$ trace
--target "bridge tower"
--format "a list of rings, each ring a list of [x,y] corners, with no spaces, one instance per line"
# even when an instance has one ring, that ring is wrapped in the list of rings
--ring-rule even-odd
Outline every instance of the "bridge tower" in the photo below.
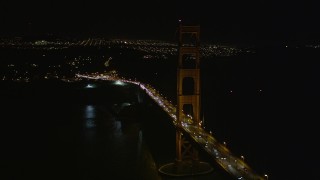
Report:
[[[200,59],[200,26],[184,26],[180,24],[179,29],[178,56],[177,79],[177,123],[179,128],[182,124],[182,123],[186,123],[198,126],[200,126]],[[198,161],[198,153],[196,149],[192,147],[191,143],[184,137],[180,129],[178,128],[176,132],[176,159],[177,163],[190,160],[194,161]]]
[[[177,76],[177,101],[176,118],[177,116],[176,125],[176,158],[174,163],[167,164],[159,168],[159,171],[164,174],[172,176],[192,176],[209,173],[213,170],[210,164],[204,162],[200,162],[198,150],[188,136],[188,133],[184,133],[183,125],[201,126],[200,115],[200,104],[201,106],[200,97],[200,32],[200,26],[185,26],[179,23],[178,53]]]

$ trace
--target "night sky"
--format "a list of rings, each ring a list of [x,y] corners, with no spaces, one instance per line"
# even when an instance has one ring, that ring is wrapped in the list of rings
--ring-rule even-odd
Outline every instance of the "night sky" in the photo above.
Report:
[[[28,36],[33,35],[55,34],[71,36],[97,36],[121,38],[152,39],[157,39],[170,40],[174,38],[176,28],[179,18],[185,23],[189,23],[201,26],[201,39],[206,41],[215,42],[226,42],[233,43],[242,42],[257,43],[268,42],[277,43],[290,42],[294,43],[301,42],[318,42],[320,39],[320,27],[319,23],[320,11],[318,10],[320,3],[305,0],[293,1],[286,0],[282,1],[252,0],[216,0],[178,1],[168,0],[148,1],[134,0],[126,1],[122,0],[112,1],[99,1],[95,0],[81,1],[63,1],[59,0],[41,1],[25,1],[8,0],[0,2],[0,6],[1,36],[14,35]]]

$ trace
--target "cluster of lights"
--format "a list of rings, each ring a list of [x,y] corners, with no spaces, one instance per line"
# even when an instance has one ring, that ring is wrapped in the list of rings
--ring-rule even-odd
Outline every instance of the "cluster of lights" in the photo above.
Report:
[[[178,51],[177,52],[178,45],[174,43],[156,40],[140,40],[118,39],[112,39],[112,40],[101,38],[89,38],[82,40],[64,41],[60,40],[52,41],[43,40],[27,41],[22,41],[22,39],[15,40],[5,39],[0,39],[0,47],[10,47],[20,49],[40,49],[45,50],[64,49],[72,47],[86,47],[111,48],[111,47],[123,49],[130,49],[154,55],[158,59],[166,59],[168,55],[176,55]],[[250,50],[244,50],[240,48],[228,46],[215,45],[209,44],[205,44],[200,47],[200,50],[202,57],[226,56],[230,56],[245,52],[253,52]],[[145,56],[146,58],[151,56]]]

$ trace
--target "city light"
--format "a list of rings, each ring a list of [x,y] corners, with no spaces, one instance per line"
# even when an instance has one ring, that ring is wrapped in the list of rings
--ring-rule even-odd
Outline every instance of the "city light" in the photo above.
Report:
[[[88,89],[92,88],[94,88],[97,87],[93,84],[87,84],[85,88],[90,88]]]

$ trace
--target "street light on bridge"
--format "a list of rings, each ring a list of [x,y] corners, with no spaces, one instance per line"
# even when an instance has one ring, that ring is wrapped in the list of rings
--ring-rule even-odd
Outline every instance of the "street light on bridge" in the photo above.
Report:
[[[266,174],[263,175],[267,178],[265,179],[268,180],[268,175]]]
[[[227,145],[228,144],[224,141],[223,143],[225,147]]]
[[[240,156],[243,161],[244,161],[244,156],[242,155]]]

